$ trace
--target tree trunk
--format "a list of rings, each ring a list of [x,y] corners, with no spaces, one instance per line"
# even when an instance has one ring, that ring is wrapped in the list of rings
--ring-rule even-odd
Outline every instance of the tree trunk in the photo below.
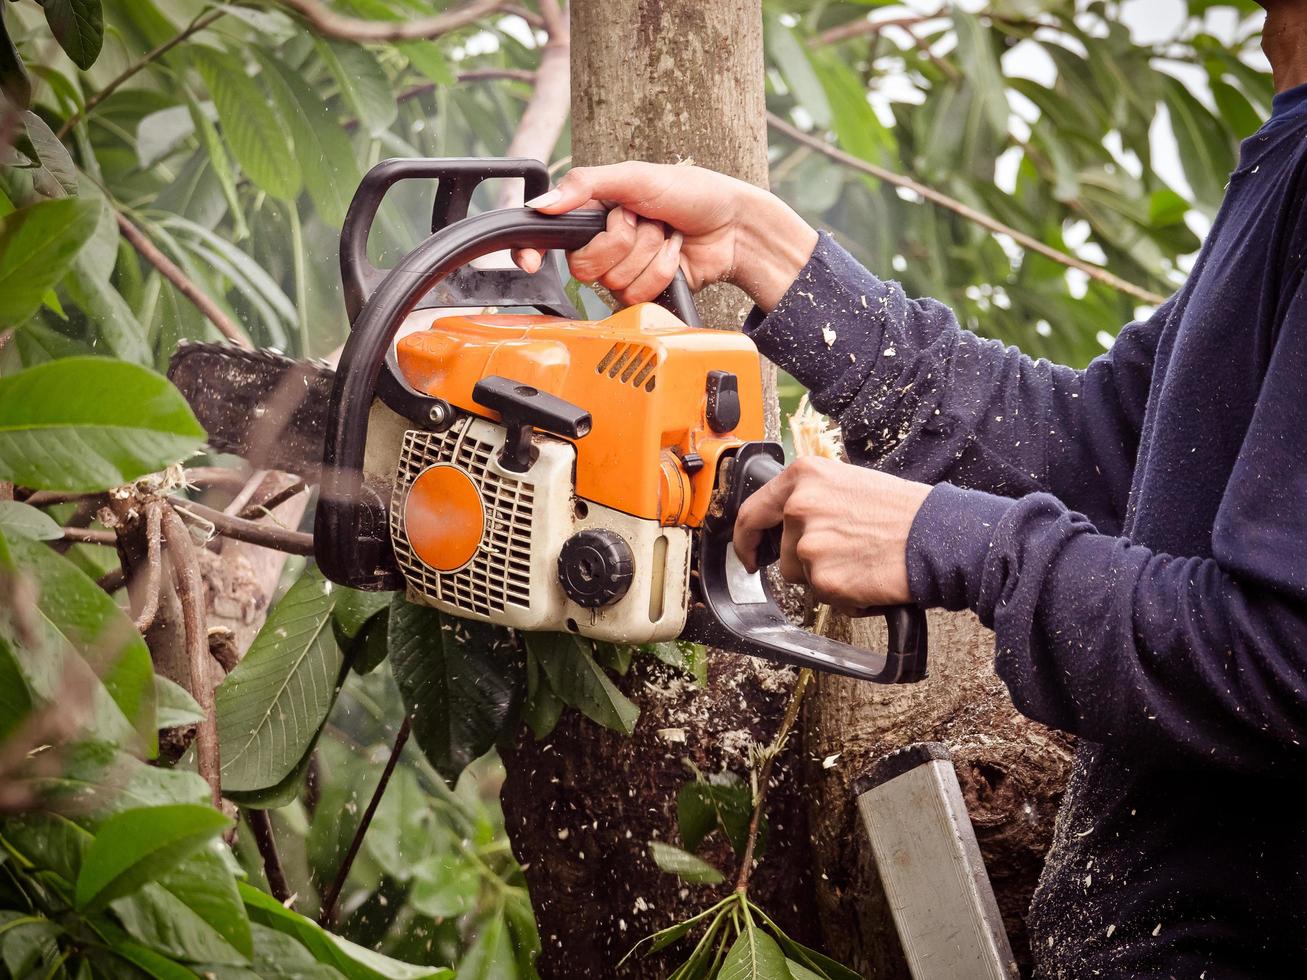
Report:
[[[709,773],[728,769],[746,775],[748,741],[768,742],[779,723],[794,673],[744,658],[714,654],[707,687],[701,691],[659,665],[639,661],[621,686],[641,707],[640,723],[630,738],[606,731],[569,712],[549,739],[537,744],[526,730],[504,756],[508,773],[503,799],[509,833],[528,879],[542,937],[541,975],[551,977],[665,976],[670,970],[662,957],[616,965],[638,939],[705,906],[723,888],[689,887],[654,867],[647,845],[654,839],[676,842],[676,792],[689,777],[685,759]],[[634,158],[671,163],[688,160],[765,186],[767,171],[761,7],[757,0],[574,0],[572,7],[572,140],[574,165],[594,165]],[[812,885],[804,808],[796,783],[797,739],[779,763],[768,809],[772,833],[750,891],[796,938],[813,940]],[[749,303],[736,289],[724,287],[703,293],[698,299],[706,324],[739,327]],[[727,845],[706,855],[733,880],[734,860]]]
[[[1071,758],[1069,738],[1019,716],[993,668],[994,638],[970,614],[929,613],[931,667],[929,679],[912,687],[880,687],[826,675],[806,703],[804,739],[819,918],[830,951],[871,980],[908,980],[909,976],[881,886],[870,858],[870,847],[858,821],[850,784],[877,758],[900,745],[918,741],[942,741],[950,746],[969,811],[1019,965],[1028,976],[1030,961],[1024,919],[1045,856]],[[883,625],[874,620],[842,621],[831,634],[873,649],[886,643]],[[836,755],[829,768],[822,763]]]

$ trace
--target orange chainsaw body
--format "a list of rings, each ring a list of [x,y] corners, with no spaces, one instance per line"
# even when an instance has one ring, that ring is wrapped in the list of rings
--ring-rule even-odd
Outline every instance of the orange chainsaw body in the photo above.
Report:
[[[399,340],[396,351],[401,374],[417,391],[446,400],[460,410],[497,421],[498,415],[475,402],[472,388],[485,377],[499,376],[529,385],[589,411],[594,422],[588,434],[572,441],[576,448],[575,494],[580,498],[667,526],[700,527],[708,510],[721,455],[743,442],[764,439],[760,359],[753,342],[739,333],[689,328],[661,306],[646,303],[627,308],[599,322],[538,315],[504,314],[442,317]],[[738,386],[739,420],[727,431],[717,431],[710,425],[707,380],[714,371],[734,374]]]

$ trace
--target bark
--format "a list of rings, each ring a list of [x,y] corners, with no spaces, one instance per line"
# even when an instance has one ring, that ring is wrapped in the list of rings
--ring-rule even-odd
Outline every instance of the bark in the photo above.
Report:
[[[676,794],[688,777],[687,758],[709,773],[726,768],[746,775],[744,751],[751,739],[766,744],[780,723],[794,673],[738,657],[715,653],[704,691],[650,662],[638,662],[622,685],[643,711],[632,737],[606,731],[568,711],[551,737],[538,744],[526,730],[504,754],[508,775],[502,796],[510,836],[528,879],[542,937],[539,970],[544,977],[663,977],[671,970],[665,957],[616,965],[638,939],[710,903],[714,888],[688,887],[658,870],[648,856],[650,840],[676,841]],[[767,173],[761,6],[755,0],[574,0],[571,6],[573,165],[593,165],[635,158],[664,162],[689,160],[765,186]],[[800,939],[815,940],[806,820],[795,774],[798,759],[796,739],[777,765],[768,804],[769,843],[751,883],[751,894]],[[738,328],[750,304],[740,292],[726,286],[698,298],[706,324]],[[704,852],[732,881],[736,869],[728,845]]]
[[[913,687],[880,687],[822,675],[806,707],[804,740],[819,919],[831,953],[873,980],[908,980],[909,976],[882,889],[870,859],[870,847],[858,821],[850,783],[884,753],[912,741],[943,741],[951,747],[971,818],[1023,976],[1031,969],[1024,919],[1047,849],[1071,758],[1069,738],[1019,716],[993,668],[993,635],[969,615],[931,611],[931,676]],[[842,621],[831,634],[870,648],[885,644],[884,628],[877,620]],[[829,768],[822,763],[836,755]]]

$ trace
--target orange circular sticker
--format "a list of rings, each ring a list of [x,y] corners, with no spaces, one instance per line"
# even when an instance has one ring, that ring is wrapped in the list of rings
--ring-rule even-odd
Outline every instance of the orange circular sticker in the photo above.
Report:
[[[449,464],[440,464],[428,468],[418,475],[411,487],[405,505],[405,526],[412,549],[423,562],[441,572],[452,572],[467,564],[474,556],[483,536],[485,523],[485,510],[478,488],[462,470]]]

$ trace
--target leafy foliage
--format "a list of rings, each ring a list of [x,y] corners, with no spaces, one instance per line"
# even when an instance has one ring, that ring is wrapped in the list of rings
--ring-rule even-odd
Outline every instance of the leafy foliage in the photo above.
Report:
[[[205,435],[182,397],[167,380],[137,365],[97,358],[72,357],[35,366],[0,381],[0,478],[32,488],[77,491],[95,490],[120,485],[170,464],[196,449]]]
[[[296,772],[316,740],[334,701],[344,662],[328,627],[334,603],[333,587],[316,570],[303,575],[276,606],[243,659],[217,690],[216,700],[224,790],[233,794],[252,794],[273,789]]]

